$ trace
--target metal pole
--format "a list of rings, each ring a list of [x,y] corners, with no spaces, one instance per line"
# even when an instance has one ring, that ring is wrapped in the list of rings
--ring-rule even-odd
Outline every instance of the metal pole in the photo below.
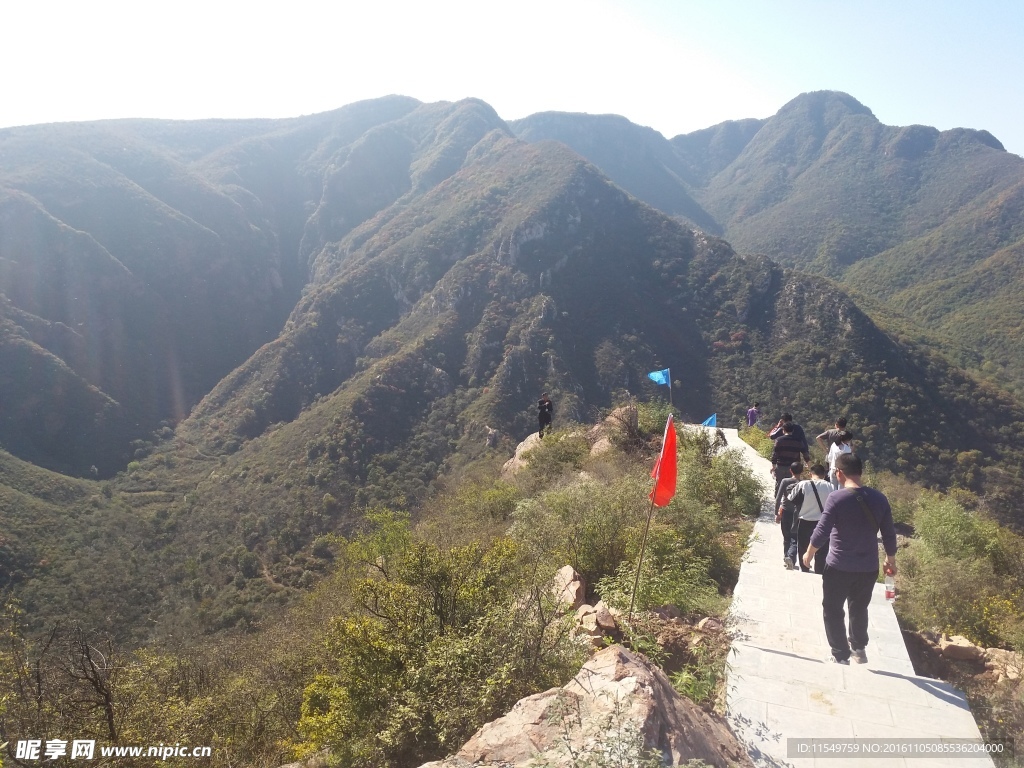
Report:
[[[641,548],[638,559],[637,571],[629,608],[628,619],[631,623],[634,606],[636,593],[638,588],[642,564],[642,560],[645,552],[646,542],[648,536],[649,526],[653,515],[654,505],[654,499],[652,498],[642,538]],[[657,485],[657,478],[655,478],[655,488]]]

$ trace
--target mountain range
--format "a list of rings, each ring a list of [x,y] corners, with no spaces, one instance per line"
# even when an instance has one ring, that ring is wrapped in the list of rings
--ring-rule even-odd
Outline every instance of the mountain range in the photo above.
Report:
[[[881,302],[930,335],[957,362],[1021,393],[1024,389],[1024,311],[1021,250],[1024,244],[1024,159],[1010,153],[988,131],[961,129],[941,131],[926,126],[886,127],[864,105],[842,92],[818,92],[800,95],[769,119],[730,122],[670,139],[615,116],[542,113],[512,123],[513,131],[524,140],[554,139],[564,143],[592,161],[627,191],[649,204],[724,238],[741,252],[763,254],[782,265],[833,278],[858,295]]]
[[[808,186],[846,156],[866,181],[829,205],[842,212],[885,173],[872,154],[891,133],[851,98],[838,94],[809,94],[767,120],[732,123],[671,140],[615,117],[540,114],[508,125],[481,100],[429,104],[394,96],[295,120],[185,122],[120,121],[0,130],[0,308],[0,441],[5,449],[0,486],[0,588],[14,589],[37,622],[74,614],[133,638],[243,627],[307,587],[330,567],[325,535],[354,530],[366,508],[384,504],[412,509],[468,464],[498,460],[535,427],[535,399],[546,389],[556,402],[556,424],[588,419],[626,397],[663,397],[645,373],[670,366],[676,402],[686,418],[736,420],[752,399],[796,413],[810,432],[845,412],[872,464],[936,486],[957,484],[987,493],[1008,516],[1024,459],[1024,407],[1011,393],[954,365],[923,300],[916,314],[870,282],[873,266],[944,225],[939,200],[922,192],[927,156],[935,175],[956,179],[964,213],[1016,161],[984,133],[937,134],[909,154],[892,186],[913,187],[916,219],[933,218],[933,228],[911,227],[906,208],[872,199],[857,203],[889,217],[872,235],[875,251],[844,235],[827,247],[808,244],[847,225],[825,222],[827,195]],[[864,301],[843,288],[856,269]],[[497,452],[487,446],[488,427],[505,435]],[[950,279],[968,302],[969,284],[962,272]],[[1012,249],[999,245],[1002,262],[1013,272]],[[814,216],[800,208],[819,197]]]

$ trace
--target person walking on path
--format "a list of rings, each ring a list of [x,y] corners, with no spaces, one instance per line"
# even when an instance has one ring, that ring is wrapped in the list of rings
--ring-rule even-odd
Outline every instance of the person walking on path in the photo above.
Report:
[[[826,430],[820,434],[816,436],[815,440],[817,444],[826,455],[833,444],[836,442],[839,435],[846,430],[847,425],[847,421],[845,417],[835,419],[834,428]]]
[[[754,427],[757,423],[761,416],[761,412],[759,408],[760,402],[754,402],[752,407],[748,409],[746,413],[747,421],[747,427]]]
[[[793,420],[792,414],[788,413],[783,413],[781,419],[769,433],[769,439],[776,440],[783,436],[784,432],[783,428],[786,423],[790,424],[793,432],[801,442],[802,446],[802,453],[805,457],[809,457],[809,445],[804,431],[801,425],[797,424]]]
[[[822,580],[823,597],[822,602],[825,630],[831,653],[827,660],[842,664],[867,662],[866,647],[868,643],[868,608],[879,569],[877,537],[880,532],[885,553],[885,572],[895,576],[897,540],[889,501],[882,492],[861,485],[863,461],[853,453],[844,453],[837,459],[836,469],[842,488],[829,495],[802,561],[807,568],[816,552],[827,544],[829,548]],[[845,608],[849,607],[849,628],[847,632]]]
[[[852,448],[850,444],[852,440],[852,434],[847,431],[842,431],[837,436],[835,441],[829,449],[827,457],[827,461],[829,468],[829,475],[828,479],[834,489],[840,489],[840,484],[836,476],[836,464],[838,457],[844,454],[852,453]]]
[[[782,425],[783,434],[775,440],[770,459],[772,466],[772,474],[776,481],[775,491],[778,492],[779,486],[785,477],[791,476],[790,465],[803,459],[805,463],[809,463],[809,456],[807,452],[806,442],[799,439],[794,432],[793,425],[790,421]]]
[[[793,503],[788,497],[789,490],[798,483],[805,466],[798,461],[790,465],[791,476],[784,478],[780,483],[776,494],[774,507],[776,512],[775,521],[781,524],[783,537],[784,564],[787,569],[793,569],[793,560],[786,560],[789,554],[795,508]]]
[[[544,392],[538,402],[538,408],[539,436],[542,440],[546,427],[550,432],[550,426],[552,422],[553,404],[547,392]]]
[[[785,563],[787,568],[792,569],[798,564],[805,573],[811,570],[800,561],[808,547],[811,536],[824,509],[825,501],[834,488],[825,480],[826,469],[818,462],[810,467],[811,479],[798,482],[789,490],[789,500],[796,513],[792,519],[792,532],[790,536],[790,544]],[[827,543],[814,554],[814,572],[819,575],[823,573],[828,552]]]

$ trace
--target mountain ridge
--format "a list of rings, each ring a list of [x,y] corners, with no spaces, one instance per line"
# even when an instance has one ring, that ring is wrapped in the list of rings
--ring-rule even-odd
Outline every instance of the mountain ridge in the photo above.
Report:
[[[437,105],[389,104],[399,115],[359,132],[347,124],[300,140],[288,131],[216,155],[220,178],[232,178],[231,159],[262,157],[243,185],[223,187],[241,211],[265,213],[260,238],[280,231],[266,222],[282,213],[256,193],[280,178],[306,190],[300,201],[277,201],[308,215],[307,246],[299,259],[301,237],[292,237],[294,279],[306,281],[276,333],[220,378],[180,422],[138,447],[127,471],[106,483],[88,483],[44,557],[34,522],[13,502],[2,510],[19,559],[17,590],[39,622],[55,611],[76,612],[74,597],[57,577],[85,556],[75,548],[102,529],[109,538],[98,551],[99,563],[127,551],[131,558],[93,576],[104,593],[102,615],[124,618],[124,633],[137,637],[153,630],[177,636],[253,626],[266,611],[294,599],[330,567],[324,537],[354,530],[367,509],[384,504],[414,511],[450,477],[476,462],[496,459],[484,440],[489,427],[516,438],[533,431],[535,397],[547,389],[556,400],[556,420],[583,420],[631,395],[649,399],[660,394],[645,372],[670,366],[674,371],[684,417],[698,422],[716,410],[724,421],[738,419],[751,398],[796,411],[807,426],[829,424],[841,402],[871,463],[931,484],[967,486],[1007,501],[1022,478],[1012,473],[1024,454],[1024,407],[1004,392],[978,382],[917,342],[879,326],[833,281],[785,269],[765,257],[741,257],[725,242],[639,201],[562,142],[522,142],[485,104],[469,101]],[[373,205],[353,194],[369,173]],[[320,172],[297,172],[290,163],[310,163],[313,146]],[[134,593],[122,581],[144,574]]]

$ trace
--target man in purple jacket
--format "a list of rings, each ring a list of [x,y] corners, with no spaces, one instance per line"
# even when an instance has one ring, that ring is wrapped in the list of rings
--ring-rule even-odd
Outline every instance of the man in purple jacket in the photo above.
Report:
[[[868,642],[868,608],[879,569],[877,536],[880,531],[886,555],[885,562],[886,572],[895,574],[896,537],[890,504],[883,493],[861,485],[863,462],[857,455],[850,453],[840,455],[836,462],[837,477],[841,488],[828,496],[822,513],[803,558],[804,565],[809,568],[815,552],[828,542],[829,550],[822,579],[824,625],[831,652],[830,661],[843,664],[868,662],[865,649]],[[849,635],[846,626],[845,605],[849,603]]]

